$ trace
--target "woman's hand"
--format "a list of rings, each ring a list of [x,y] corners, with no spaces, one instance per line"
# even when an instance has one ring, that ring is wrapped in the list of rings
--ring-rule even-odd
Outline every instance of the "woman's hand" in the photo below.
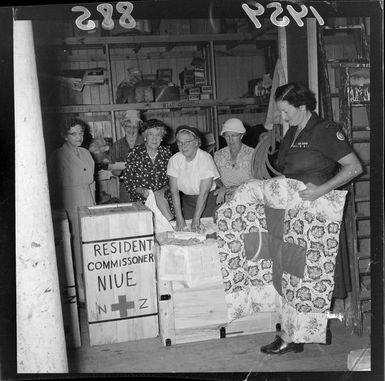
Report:
[[[176,218],[176,231],[183,231],[187,226],[185,220],[182,218]]]
[[[200,219],[196,220],[193,219],[191,223],[191,231],[193,232],[200,233],[204,233],[205,231],[205,230],[204,226],[200,223]]]
[[[137,187],[136,190],[136,192],[140,194],[141,194],[146,200],[149,195],[149,191],[145,188],[141,187]]]
[[[226,194],[226,189],[223,185],[223,187],[216,189],[213,193],[214,196],[217,196],[216,200],[216,204],[218,205],[224,203]]]
[[[311,183],[307,183],[305,189],[298,192],[303,201],[314,201],[325,194],[325,193],[322,186],[317,186]]]

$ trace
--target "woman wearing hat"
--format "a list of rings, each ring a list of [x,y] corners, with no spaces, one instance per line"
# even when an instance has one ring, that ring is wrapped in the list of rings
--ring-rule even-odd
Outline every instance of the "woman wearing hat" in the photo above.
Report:
[[[172,154],[168,147],[160,145],[167,132],[167,126],[161,121],[157,119],[150,119],[142,124],[140,130],[143,136],[144,144],[136,146],[128,153],[126,161],[126,167],[123,174],[124,182],[131,201],[140,201],[144,202],[148,196],[148,190],[152,190],[155,194],[159,208],[168,220],[173,218],[173,211],[171,195],[169,191],[168,178],[166,174],[167,164]],[[162,197],[169,202],[160,204],[159,205],[158,201]]]
[[[139,111],[135,110],[129,110],[124,113],[120,123],[120,125],[124,133],[124,136],[113,144],[109,151],[109,159],[113,175],[120,177],[119,198],[119,202],[123,203],[131,201],[125,185],[123,177],[121,176],[125,167],[126,158],[128,154],[134,147],[143,143],[143,138],[141,134],[139,134],[139,129],[142,123],[140,116]]]
[[[186,226],[185,220],[191,219],[191,230],[199,232],[204,231],[200,221],[200,217],[212,217],[216,207],[215,196],[212,194],[216,187],[215,179],[219,178],[219,174],[211,155],[199,148],[201,143],[200,134],[196,128],[185,125],[177,127],[176,134],[176,141],[179,151],[170,158],[167,168],[167,175],[169,176],[171,193],[176,217],[176,230],[183,230]]]
[[[226,197],[230,196],[238,186],[248,180],[253,178],[251,164],[252,157],[254,149],[242,143],[242,139],[246,131],[242,121],[236,118],[231,118],[224,122],[221,134],[226,140],[227,146],[214,153],[214,160],[220,174],[220,178],[216,181],[219,188],[214,193],[217,197],[217,204],[220,204],[224,202]]]

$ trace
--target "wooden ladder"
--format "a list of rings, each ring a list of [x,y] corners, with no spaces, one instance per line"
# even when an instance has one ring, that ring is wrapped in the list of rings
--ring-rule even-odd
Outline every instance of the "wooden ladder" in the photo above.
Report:
[[[370,304],[371,297],[370,288],[365,286],[364,279],[370,277],[370,154],[370,128],[369,124],[370,116],[370,79],[369,48],[366,37],[365,24],[360,21],[352,25],[319,27],[318,33],[320,78],[320,106],[324,118],[331,119],[338,119],[355,151],[364,166],[364,173],[347,186],[348,192],[344,220],[346,229],[352,287],[345,304],[346,326],[360,336],[363,331],[363,304]],[[355,59],[345,60],[331,59],[327,57],[324,35],[328,33],[340,33],[350,33],[353,38],[356,51]],[[338,86],[333,86],[334,93],[331,89],[331,80],[328,73],[333,74],[333,78]],[[333,102],[334,97],[337,102]]]

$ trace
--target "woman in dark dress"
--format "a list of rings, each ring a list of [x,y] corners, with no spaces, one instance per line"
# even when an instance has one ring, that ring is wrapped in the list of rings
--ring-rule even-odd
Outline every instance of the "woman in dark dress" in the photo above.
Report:
[[[298,192],[303,201],[313,201],[346,184],[362,173],[362,167],[359,160],[340,128],[336,123],[324,120],[315,113],[316,99],[314,94],[306,86],[292,82],[277,88],[275,95],[278,109],[282,112],[282,119],[289,123],[289,128],[280,145],[278,156],[278,170],[287,177],[301,181],[305,184],[306,188]],[[283,331],[281,336],[277,336],[272,343],[261,347],[261,352],[271,354],[281,354],[289,352],[302,352],[304,344],[293,339],[295,328],[290,333]]]
[[[140,201],[145,202],[151,189],[154,192],[158,207],[169,221],[173,216],[173,208],[168,179],[166,172],[168,162],[172,154],[168,147],[160,145],[167,132],[167,126],[161,121],[157,119],[151,119],[143,123],[140,130],[144,140],[144,144],[136,146],[128,153],[126,161],[126,167],[123,174],[124,182],[131,201]]]

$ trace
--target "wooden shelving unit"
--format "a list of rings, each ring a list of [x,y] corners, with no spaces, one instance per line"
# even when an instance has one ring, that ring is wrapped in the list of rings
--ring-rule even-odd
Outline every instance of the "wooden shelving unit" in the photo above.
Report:
[[[114,141],[119,137],[115,121],[115,112],[134,109],[141,110],[186,111],[196,109],[204,110],[208,124],[219,148],[218,114],[229,113],[233,107],[238,111],[243,109],[266,110],[266,106],[257,98],[237,98],[217,99],[217,90],[215,61],[216,57],[215,44],[221,44],[220,54],[235,54],[234,49],[239,45],[251,44],[257,49],[261,49],[272,44],[277,40],[273,30],[265,34],[259,34],[257,39],[253,33],[190,34],[186,35],[136,35],[96,37],[70,37],[62,39],[55,39],[45,44],[45,48],[49,46],[60,54],[64,54],[70,61],[74,59],[73,54],[78,57],[83,49],[99,49],[94,62],[105,61],[105,76],[108,84],[109,104],[68,104],[46,111],[77,114],[96,113],[106,113],[110,115],[95,115],[96,120],[107,120],[112,122],[112,137]],[[206,63],[207,84],[212,85],[213,89],[212,99],[191,101],[187,100],[172,101],[116,104],[114,95],[115,91],[112,74],[112,61],[115,55],[111,53],[111,49],[132,48],[132,55],[138,55],[142,48],[157,47],[164,47],[164,52],[156,53],[160,55],[181,54],[185,57],[187,52],[173,49],[178,46],[196,46],[196,51],[190,52],[191,57],[199,51]],[[44,59],[51,60],[52,56],[46,55]]]

